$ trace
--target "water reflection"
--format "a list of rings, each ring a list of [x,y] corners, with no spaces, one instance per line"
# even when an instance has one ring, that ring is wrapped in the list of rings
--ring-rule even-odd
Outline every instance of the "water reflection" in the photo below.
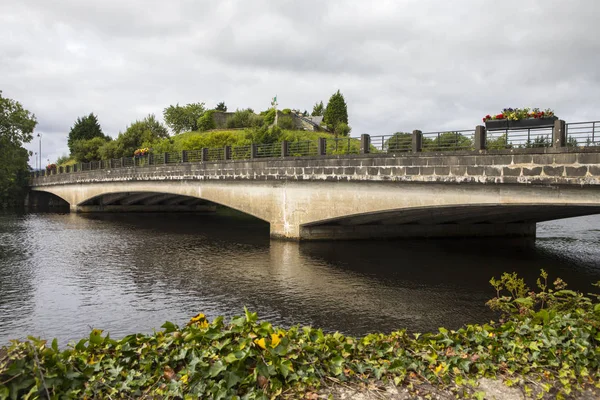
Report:
[[[307,324],[358,335],[373,331],[389,331],[402,328],[419,331],[436,329],[440,326],[457,327],[468,322],[482,322],[494,317],[484,305],[493,293],[488,283],[490,277],[505,271],[518,271],[533,283],[541,267],[552,275],[564,277],[573,288],[588,290],[592,281],[600,280],[600,246],[599,217],[589,217],[543,225],[537,242],[486,240],[456,240],[293,243],[268,240],[267,224],[239,216],[125,215],[28,214],[24,216],[0,215],[0,343],[29,334],[60,338],[61,342],[87,335],[91,326],[109,330],[113,337],[158,328],[167,319],[181,324],[200,310],[210,316],[241,314],[244,306],[259,312],[260,317],[280,325]]]

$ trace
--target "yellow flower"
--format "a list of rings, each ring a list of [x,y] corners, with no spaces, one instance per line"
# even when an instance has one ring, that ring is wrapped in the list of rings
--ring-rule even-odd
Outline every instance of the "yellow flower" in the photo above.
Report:
[[[187,374],[183,375],[180,379],[180,381],[184,383],[185,384],[187,384],[189,378]]]
[[[259,339],[255,339],[254,342],[256,344],[263,349],[266,349],[266,345],[264,337]]]
[[[202,313],[200,313],[195,316],[191,318],[190,322],[194,323],[199,321],[205,319],[205,315]]]
[[[280,343],[281,339],[280,335],[278,334],[271,334],[271,347],[274,348]]]
[[[208,328],[209,324],[207,320],[206,319],[204,320],[203,321],[198,323],[198,326],[203,329]]]

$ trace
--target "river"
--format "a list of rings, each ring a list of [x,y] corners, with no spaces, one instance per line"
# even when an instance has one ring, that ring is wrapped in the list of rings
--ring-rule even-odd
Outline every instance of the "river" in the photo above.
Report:
[[[434,330],[441,326],[457,328],[466,323],[481,323],[495,317],[484,304],[494,293],[487,281],[505,271],[518,271],[533,286],[540,269],[545,268],[552,277],[560,276],[574,289],[590,291],[592,282],[600,281],[600,216],[582,217],[539,224],[537,240],[390,240],[343,242],[297,243],[268,240],[268,225],[230,212],[213,215],[155,214],[0,214],[0,346],[15,338],[31,335],[59,339],[60,344],[87,336],[91,328],[105,329],[114,337],[157,329],[167,320],[181,324],[200,311],[210,317],[240,315],[244,306],[259,313],[260,318],[285,327],[296,324],[308,325],[355,335],[406,328],[412,331]]]

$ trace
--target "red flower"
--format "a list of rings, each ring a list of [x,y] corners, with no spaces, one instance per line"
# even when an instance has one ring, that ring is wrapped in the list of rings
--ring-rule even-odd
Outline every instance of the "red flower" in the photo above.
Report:
[[[497,119],[504,119],[504,115],[501,113],[502,114],[498,114],[494,117]]]

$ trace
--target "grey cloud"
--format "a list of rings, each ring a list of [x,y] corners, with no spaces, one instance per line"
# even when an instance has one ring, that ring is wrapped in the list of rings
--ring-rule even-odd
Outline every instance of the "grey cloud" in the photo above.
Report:
[[[262,110],[268,107],[270,98],[277,93],[282,106],[310,110],[316,101],[325,100],[339,88],[347,100],[353,133],[387,134],[400,130],[421,129],[425,131],[474,127],[483,115],[511,106],[551,107],[567,121],[597,119],[600,88],[600,29],[597,23],[600,7],[599,1],[486,1],[384,0],[372,2],[348,0],[326,1],[191,1],[108,0],[97,2],[75,0],[0,2],[0,87],[5,95],[19,100],[39,118],[38,130],[44,133],[45,150],[52,159],[66,151],[66,136],[76,117],[96,112],[106,133],[115,136],[133,121],[151,112],[159,116],[168,104],[204,101],[210,106],[224,100],[231,109],[246,107]]]

